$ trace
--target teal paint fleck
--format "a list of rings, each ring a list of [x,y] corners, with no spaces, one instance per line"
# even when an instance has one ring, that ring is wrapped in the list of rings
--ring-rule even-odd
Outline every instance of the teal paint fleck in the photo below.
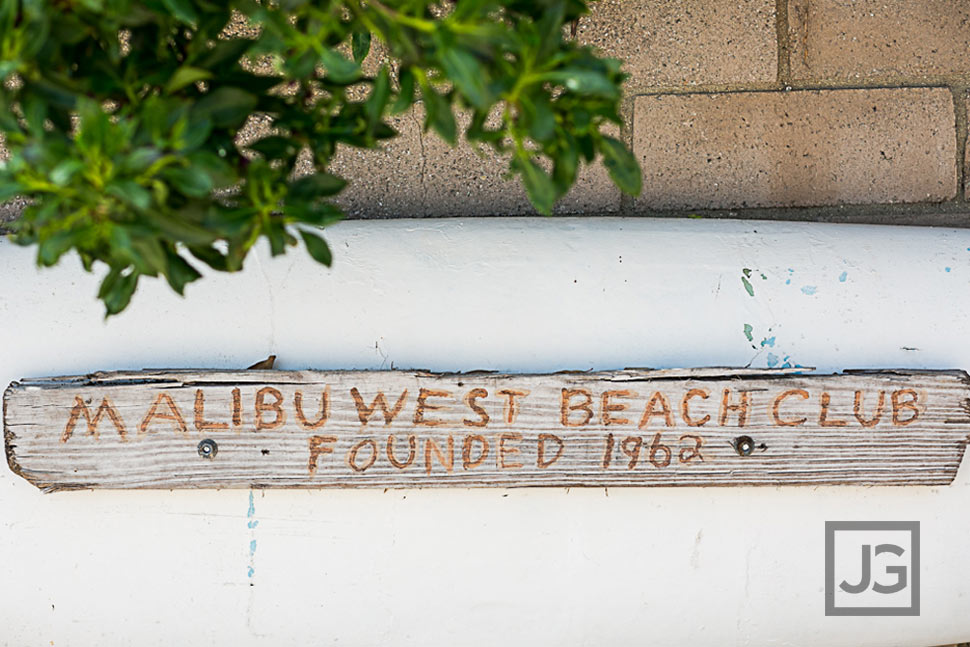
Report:
[[[951,271],[951,267],[945,267],[945,272],[950,273]]]
[[[251,529],[257,527],[259,522],[252,518],[255,516],[254,497],[253,491],[250,491],[249,496],[249,506],[247,516],[250,519],[247,525]]]
[[[776,342],[776,336],[771,336],[773,337],[763,339],[761,342],[761,347],[774,347]]]
[[[768,367],[775,367],[779,362],[779,358],[773,353],[769,352],[766,357],[766,360]]]
[[[781,368],[792,368],[792,365],[790,361],[790,355],[786,355],[782,360],[783,364],[782,363]]]
[[[749,342],[753,341],[753,328],[750,324],[744,323],[744,333],[746,337]]]
[[[843,283],[846,282],[847,278],[847,271],[843,271],[840,275],[839,277],[839,281]]]
[[[749,296],[754,297],[754,292],[753,287],[746,277],[741,277],[741,280],[744,287]]]
[[[790,285],[791,283],[791,279],[787,279],[785,282],[786,285]]]
[[[812,285],[806,285],[801,288],[801,292],[807,295],[814,295],[817,291],[817,287]]]
[[[249,493],[249,497],[247,515],[247,528],[253,533],[259,522],[255,518],[255,510],[254,493],[252,488]],[[252,578],[255,572],[254,565],[254,557],[257,543],[256,539],[251,537],[249,545],[249,563],[247,569],[247,577]]]

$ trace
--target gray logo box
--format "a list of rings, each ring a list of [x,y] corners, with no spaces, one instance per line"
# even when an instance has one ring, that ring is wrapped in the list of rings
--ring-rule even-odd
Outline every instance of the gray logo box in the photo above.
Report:
[[[918,616],[920,612],[920,523],[916,521],[826,521],[825,530],[825,616]],[[859,577],[859,584],[852,584],[846,578],[845,563],[858,564],[859,574],[851,568],[852,581]],[[876,572],[873,566],[873,560],[883,563],[883,570]],[[889,557],[880,559],[879,556],[889,553]],[[860,602],[855,604],[851,597],[856,597]]]

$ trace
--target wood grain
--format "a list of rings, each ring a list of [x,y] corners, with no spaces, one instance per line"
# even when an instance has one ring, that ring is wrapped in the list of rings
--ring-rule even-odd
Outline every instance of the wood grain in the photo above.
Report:
[[[13,471],[45,491],[86,488],[215,488],[644,486],[816,485],[820,484],[943,485],[953,481],[970,433],[970,377],[963,371],[850,371],[834,375],[802,374],[803,369],[763,370],[713,368],[515,375],[486,373],[440,374],[416,371],[246,371],[156,370],[96,373],[83,376],[27,379],[12,383],[4,393],[4,435],[8,464]]]

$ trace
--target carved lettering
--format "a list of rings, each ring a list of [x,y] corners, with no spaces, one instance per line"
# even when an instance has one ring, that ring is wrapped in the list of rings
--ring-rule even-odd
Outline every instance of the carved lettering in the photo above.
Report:
[[[442,404],[431,404],[426,401],[431,397],[442,398],[451,397],[451,392],[443,390],[437,390],[421,388],[417,400],[417,404],[412,422],[416,425],[428,426],[432,427],[447,424],[444,420],[428,419],[424,416],[426,411],[434,411],[446,409],[446,405]]]
[[[294,396],[294,408],[297,420],[303,429],[312,430],[320,428],[328,421],[330,413],[330,387],[326,386],[322,392],[320,404],[316,420],[311,421],[307,419],[303,410],[303,394],[300,390],[296,390]]]
[[[666,426],[673,427],[674,425],[673,415],[668,401],[665,395],[661,391],[656,391],[648,401],[638,426],[641,429],[645,429],[649,424],[651,418],[656,415],[662,415]],[[660,409],[656,409],[657,405],[659,405]]]
[[[538,435],[537,456],[537,467],[544,469],[555,463],[562,455],[564,451],[565,445],[564,441],[560,437],[553,434],[546,433],[542,433]],[[552,442],[557,444],[557,449],[555,455],[550,458],[546,458],[546,442]]]
[[[877,402],[873,415],[867,419],[862,415],[863,401],[864,394],[862,390],[855,391],[854,406],[854,415],[857,420],[863,427],[870,428],[875,427],[880,421],[885,403],[885,391],[879,391]]]
[[[395,440],[394,435],[388,435],[386,446],[386,452],[388,459],[395,468],[400,469],[404,469],[411,465],[415,459],[416,453],[417,439],[414,434],[408,434],[407,439],[409,452],[407,459],[403,462],[398,461],[395,456],[393,447]]]
[[[518,389],[503,389],[497,393],[507,399],[504,408],[504,419],[507,424],[513,424],[518,416],[519,408],[519,404],[516,398],[524,398],[530,394],[530,390]]]
[[[354,400],[360,422],[362,426],[366,426],[373,415],[376,409],[380,409],[384,417],[386,426],[391,424],[403,408],[406,402],[408,395],[408,390],[404,389],[392,409],[390,408],[383,392],[380,390],[369,407],[365,404],[364,400],[358,389],[354,387],[350,391]]]
[[[489,453],[489,442],[484,436],[475,434],[468,434],[463,441],[462,454],[463,468],[467,470],[475,468],[484,463]],[[472,458],[473,446],[476,442],[479,446],[479,452],[477,457]]]
[[[347,455],[347,464],[354,472],[363,473],[376,462],[378,451],[376,442],[370,438],[364,438],[351,447]],[[363,447],[368,447],[368,457],[362,464],[358,464],[358,454]]]
[[[314,475],[317,469],[317,463],[320,455],[333,453],[334,449],[332,446],[338,441],[337,437],[332,435],[314,435],[309,438],[309,454],[308,469],[310,476]]]
[[[508,443],[519,442],[523,436],[519,433],[513,433],[508,432],[499,434],[498,439],[498,447],[497,456],[499,469],[511,469],[524,467],[522,463],[508,461],[508,457],[520,454],[521,450],[517,447]]]
[[[728,414],[731,412],[738,412],[738,427],[744,427],[748,421],[750,405],[750,391],[739,391],[740,401],[738,404],[731,404],[731,389],[725,388],[723,392],[719,416],[719,426],[727,426],[728,420]]]
[[[224,422],[218,422],[206,421],[204,418],[204,393],[202,389],[197,389],[196,392],[194,406],[194,421],[196,429],[201,432],[214,431],[222,431],[228,429],[230,423]]]
[[[168,393],[160,392],[156,397],[146,415],[139,426],[139,433],[146,433],[151,422],[156,419],[167,420],[174,422],[179,433],[183,434],[187,433],[187,426],[176,404]],[[159,406],[164,404],[169,412],[159,411]]]
[[[447,455],[443,454],[441,449],[433,438],[427,438],[425,442],[425,455],[426,473],[430,474],[432,470],[432,453],[438,458],[438,460],[448,473],[452,473],[454,462],[454,441],[453,436],[449,434],[447,437]]]
[[[93,436],[95,440],[99,439],[98,425],[105,414],[115,427],[119,436],[122,441],[127,441],[127,432],[123,420],[107,396],[103,397],[102,402],[93,417],[80,396],[75,396],[75,404],[70,413],[69,418],[60,439],[61,443],[66,443],[71,436],[78,420],[83,415],[87,425],[87,434]]]
[[[484,427],[488,425],[490,417],[486,410],[480,405],[476,401],[481,398],[486,398],[489,392],[483,388],[474,388],[467,393],[464,399],[467,406],[475,413],[479,416],[478,420],[463,419],[463,425],[470,427]]]
[[[802,389],[791,389],[783,392],[774,398],[771,409],[771,413],[773,421],[776,426],[798,426],[803,424],[807,421],[807,417],[795,418],[782,418],[780,414],[780,407],[784,400],[793,396],[798,396],[804,400],[808,400],[810,396],[806,390]]]
[[[916,421],[925,410],[925,406],[919,402],[919,395],[914,389],[901,389],[893,392],[891,397],[893,410],[892,421],[894,426],[906,426]],[[908,410],[912,412],[911,418],[903,419],[900,415],[904,410]],[[905,395],[907,399],[903,399]]]
[[[839,419],[830,418],[830,394],[824,391],[821,393],[819,423],[821,427],[843,427],[847,425],[847,421]]]
[[[284,401],[282,393],[277,389],[273,387],[266,386],[259,389],[256,394],[255,403],[255,428],[257,431],[264,430],[272,430],[282,427],[286,419],[286,414],[282,406]],[[272,421],[265,421],[264,414],[268,412],[272,412],[276,415]],[[275,400],[271,402],[265,401],[267,396],[271,396]]]
[[[601,400],[601,417],[603,426],[616,425],[623,425],[630,424],[631,420],[621,417],[613,417],[611,413],[616,413],[624,411],[628,409],[629,403],[621,402],[616,403],[612,402],[612,398],[634,398],[638,395],[633,391],[629,390],[607,390],[602,393]]]
[[[700,427],[707,423],[712,418],[708,413],[701,418],[695,419],[689,414],[689,403],[692,398],[700,397],[705,400],[709,398],[709,391],[697,388],[691,388],[684,396],[681,403],[681,416],[687,425],[693,427]]]
[[[588,424],[594,415],[592,405],[593,400],[592,393],[587,389],[569,389],[563,388],[561,392],[560,415],[561,425],[568,427],[580,427]],[[585,414],[583,420],[580,421],[570,420],[570,414],[575,411],[580,411]],[[578,404],[574,404],[570,401],[577,396],[582,396],[585,400]]]

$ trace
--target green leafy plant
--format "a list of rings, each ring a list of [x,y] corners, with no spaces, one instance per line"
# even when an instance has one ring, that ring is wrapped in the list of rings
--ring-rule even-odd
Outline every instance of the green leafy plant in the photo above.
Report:
[[[18,244],[37,245],[39,265],[54,265],[67,250],[76,250],[88,271],[99,261],[109,266],[99,292],[109,316],[126,308],[142,276],[163,276],[177,293],[199,277],[198,262],[220,271],[238,271],[255,242],[265,236],[275,256],[301,240],[311,257],[329,266],[332,253],[318,231],[343,215],[331,200],[347,183],[327,170],[338,146],[373,148],[396,134],[386,119],[422,102],[426,127],[454,145],[459,139],[456,110],[471,115],[465,138],[509,156],[511,173],[519,175],[536,210],[547,215],[574,182],[581,163],[601,158],[619,189],[634,195],[640,191],[640,169],[626,145],[605,133],[607,124],[620,124],[621,64],[564,37],[564,26],[588,11],[584,0],[464,0],[443,6],[420,0],[0,0],[0,127],[11,157],[0,169],[0,202],[20,195],[30,202],[12,235]],[[253,117],[272,119],[272,133],[243,147],[237,133]],[[393,60],[368,76],[361,67],[373,40],[380,40]],[[295,171],[300,154],[310,156],[314,172],[297,177]]]

